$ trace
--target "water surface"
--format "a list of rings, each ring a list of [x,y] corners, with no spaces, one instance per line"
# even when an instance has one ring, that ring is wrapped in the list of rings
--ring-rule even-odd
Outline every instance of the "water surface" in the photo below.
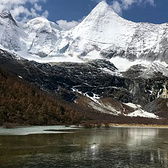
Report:
[[[21,128],[8,130],[0,128],[0,168],[87,168],[158,168],[168,168],[168,129],[148,128],[124,128],[120,127],[102,128],[86,129],[82,128],[78,129],[61,127],[32,127],[28,128]]]

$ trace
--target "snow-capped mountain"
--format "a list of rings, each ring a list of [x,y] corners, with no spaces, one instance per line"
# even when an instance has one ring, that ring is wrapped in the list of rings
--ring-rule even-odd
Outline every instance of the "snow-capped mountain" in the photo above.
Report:
[[[96,51],[98,55],[99,54],[104,50],[118,51],[119,52],[126,49],[131,41],[135,31],[137,24],[123,19],[119,16],[103,1],[104,2],[99,3],[85,19],[76,27],[72,30],[70,32],[71,37],[73,40],[72,44],[70,46],[70,51],[74,51],[73,52],[77,51],[79,55],[85,56],[90,55],[90,57],[94,57],[94,54],[91,54],[91,52]]]
[[[56,24],[42,17],[34,18],[21,27],[13,18],[9,11],[1,11],[0,16],[0,66],[16,74],[22,79],[27,81],[39,87],[44,91],[54,94],[60,98],[76,105],[80,109],[93,112],[104,113],[117,116],[134,116],[156,118],[167,116],[167,108],[163,109],[159,105],[155,106],[160,109],[159,115],[152,115],[153,111],[149,109],[155,105],[155,101],[159,98],[168,97],[167,91],[162,91],[167,88],[168,78],[168,23],[158,25],[147,23],[135,23],[124,19],[117,15],[106,2],[101,1],[82,22],[72,29],[68,31],[64,31]],[[167,100],[161,106],[167,107]],[[153,104],[148,104],[154,102]]]
[[[98,4],[84,20],[74,28],[68,31],[61,30],[58,25],[43,18],[36,18],[31,20],[22,27],[15,21],[9,11],[5,10],[0,13],[0,26],[1,30],[0,35],[0,47],[29,60],[34,60],[38,62],[80,62],[97,59],[106,59],[115,64],[119,71],[125,71],[134,68],[134,65],[142,65],[141,72],[142,70],[141,77],[151,77],[153,73],[161,72],[166,76],[168,76],[167,69],[167,60],[168,54],[167,55],[168,42],[167,44],[168,36],[168,23],[158,25],[147,23],[135,23],[124,19],[117,15],[109,5],[104,0]]]
[[[8,50],[12,50],[16,53],[21,55],[25,58],[41,62],[80,62],[83,60],[89,60],[102,58],[109,59],[118,56],[133,61],[140,59],[151,61],[159,60],[162,61],[167,62],[168,34],[168,23],[158,25],[147,23],[135,23],[124,19],[117,15],[109,5],[103,1],[98,4],[84,20],[74,28],[68,31],[61,30],[58,25],[43,18],[36,18],[29,21],[23,28],[19,27],[16,21],[12,17],[9,11],[3,11],[0,15],[0,25],[1,29],[0,38],[0,42],[1,46]]]
[[[164,24],[158,25],[147,23],[136,23],[128,21],[122,18],[115,13],[105,2],[101,2],[93,10],[84,21],[80,24],[72,31],[73,39],[81,37],[81,40],[77,40],[79,41],[76,48],[80,49],[81,53],[86,52],[88,53],[93,50],[98,50],[98,52],[104,56],[109,58],[118,56],[130,59],[128,60],[144,59],[152,61],[156,60],[167,61],[166,53],[167,49],[167,32],[168,32],[167,28],[168,24]]]
[[[25,31],[28,35],[27,48],[28,52],[34,54],[35,54],[41,57],[45,57],[50,55],[53,52],[57,50],[57,47],[61,37],[61,29],[55,23],[51,22],[44,18],[39,18],[41,17],[30,20],[25,27]]]
[[[23,40],[27,36],[23,29],[19,27],[17,23],[13,18],[9,11],[5,10],[3,10],[0,14],[0,43],[1,47],[3,47],[9,50],[19,51],[25,48]]]
[[[105,1],[99,3],[85,19],[76,27],[69,33],[72,40],[69,47],[69,51],[78,55],[85,56],[89,58],[94,58],[95,54],[100,55],[103,57],[110,58],[117,56],[129,59],[129,60],[144,59],[151,61],[158,60],[167,61],[167,57],[165,51],[166,53],[168,47],[166,42],[168,37],[167,32],[168,34],[168,24],[161,24],[159,25],[147,23],[135,23],[124,19],[119,16],[108,6]]]

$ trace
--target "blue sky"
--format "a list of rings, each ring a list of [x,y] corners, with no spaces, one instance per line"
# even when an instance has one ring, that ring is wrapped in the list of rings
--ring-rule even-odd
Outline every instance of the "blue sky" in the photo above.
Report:
[[[47,18],[51,21],[56,22],[61,25],[61,24],[66,27],[69,23],[70,27],[76,24],[81,21],[84,17],[88,15],[91,10],[95,7],[97,3],[102,0],[0,0],[0,10],[6,9],[10,10],[12,14],[16,20],[20,20],[26,23],[29,19],[40,16],[43,16]],[[168,22],[168,0],[106,0],[109,5],[121,16],[126,19],[131,20],[137,22],[163,23]]]

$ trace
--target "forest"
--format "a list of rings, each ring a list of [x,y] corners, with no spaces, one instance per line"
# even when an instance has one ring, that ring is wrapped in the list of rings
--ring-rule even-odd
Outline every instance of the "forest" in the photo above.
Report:
[[[57,100],[52,96],[42,91],[38,88],[27,82],[23,79],[15,74],[13,74],[3,68],[0,68],[0,125],[3,125],[7,123],[13,123],[21,125],[45,125],[68,124],[76,124],[80,122],[85,119],[84,115],[71,108],[63,102]]]

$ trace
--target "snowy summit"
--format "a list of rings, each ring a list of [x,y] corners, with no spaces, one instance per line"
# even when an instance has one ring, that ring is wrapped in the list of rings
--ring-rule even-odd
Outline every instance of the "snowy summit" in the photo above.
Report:
[[[168,44],[167,46],[168,34],[168,24],[162,24],[158,25],[147,23],[135,23],[124,19],[117,15],[109,5],[104,1],[99,3],[83,21],[71,30],[67,31],[61,30],[55,22],[51,22],[44,18],[36,18],[31,20],[22,27],[19,27],[17,22],[13,18],[9,11],[3,11],[0,14],[0,27],[2,31],[0,33],[0,48],[7,50],[29,60],[34,60],[38,62],[80,62],[97,59],[107,59],[113,62],[118,62],[125,64],[128,60],[131,66],[135,64],[131,62],[139,60],[151,61],[167,62],[167,52]],[[115,63],[116,67],[120,70],[119,64]],[[126,66],[124,70],[128,69],[130,66]],[[148,66],[149,62],[145,65]]]

